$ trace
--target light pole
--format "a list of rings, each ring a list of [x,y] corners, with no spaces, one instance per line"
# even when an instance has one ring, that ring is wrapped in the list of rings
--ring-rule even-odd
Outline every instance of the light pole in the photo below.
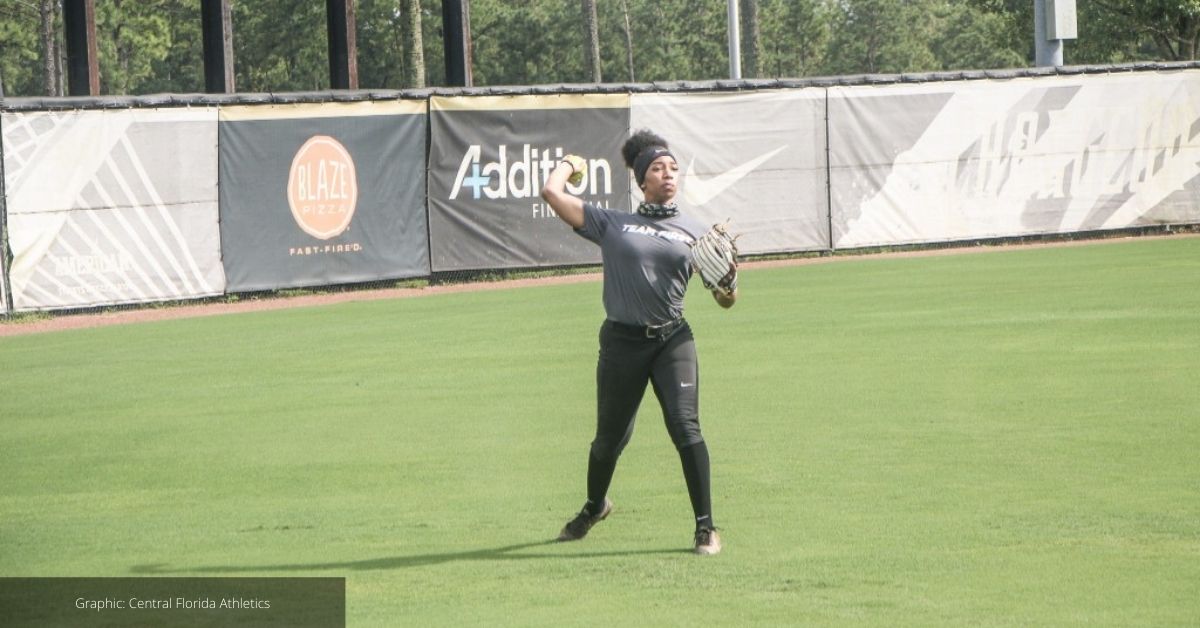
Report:
[[[1077,38],[1075,0],[1034,0],[1034,8],[1035,63],[1039,67],[1057,67],[1063,65],[1063,40]]]

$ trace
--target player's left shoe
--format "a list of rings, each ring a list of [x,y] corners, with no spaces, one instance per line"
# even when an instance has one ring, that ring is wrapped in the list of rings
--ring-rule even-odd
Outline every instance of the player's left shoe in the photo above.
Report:
[[[694,553],[701,555],[714,555],[720,552],[722,548],[720,536],[715,528],[701,528],[696,531],[695,540]]]

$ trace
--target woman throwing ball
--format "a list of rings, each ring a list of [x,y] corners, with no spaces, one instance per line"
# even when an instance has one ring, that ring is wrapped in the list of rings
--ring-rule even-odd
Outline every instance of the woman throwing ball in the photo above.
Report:
[[[662,409],[666,427],[678,451],[695,517],[694,551],[699,554],[717,554],[722,546],[712,515],[709,454],[699,426],[699,373],[693,333],[683,316],[684,297],[694,267],[692,245],[709,230],[698,220],[681,214],[674,200],[678,191],[678,165],[665,140],[646,129],[632,135],[622,147],[622,153],[645,197],[634,214],[600,208],[565,192],[565,184],[585,175],[586,161],[570,154],[555,167],[542,191],[542,197],[576,233],[600,246],[603,266],[603,304],[607,315],[599,334],[600,350],[597,371],[597,425],[587,464],[587,500],[581,511],[561,529],[559,541],[580,540],[614,509],[607,495],[618,459],[633,433],[634,419],[647,387],[650,383]],[[736,299],[736,267],[730,254],[729,274],[719,283],[710,283],[714,298],[724,308],[732,307]]]

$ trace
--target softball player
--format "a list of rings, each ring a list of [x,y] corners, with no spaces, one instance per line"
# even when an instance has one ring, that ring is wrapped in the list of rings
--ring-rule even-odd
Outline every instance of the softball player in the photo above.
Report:
[[[695,517],[694,551],[699,554],[717,554],[722,546],[712,515],[709,453],[698,422],[699,374],[693,333],[683,316],[684,297],[692,271],[690,246],[708,230],[698,220],[680,214],[674,199],[678,190],[678,165],[665,140],[645,129],[632,135],[621,148],[625,163],[631,169],[645,199],[634,214],[600,208],[565,192],[568,178],[584,176],[585,160],[570,154],[558,164],[542,190],[542,197],[577,234],[600,246],[603,269],[603,303],[607,317],[599,331],[600,350],[597,369],[597,425],[587,464],[587,500],[581,511],[562,528],[559,541],[581,540],[595,524],[607,517],[614,507],[607,495],[620,454],[632,436],[635,416],[649,382],[661,406],[668,432],[678,450]],[[736,299],[736,286],[715,287],[713,296],[722,307],[731,308]]]

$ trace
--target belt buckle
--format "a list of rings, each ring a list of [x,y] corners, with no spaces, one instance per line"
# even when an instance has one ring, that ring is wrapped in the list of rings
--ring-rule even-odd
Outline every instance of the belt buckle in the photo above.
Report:
[[[671,329],[678,324],[678,321],[670,321],[661,325],[651,326],[646,326],[644,331],[646,338],[653,339],[663,339]]]

